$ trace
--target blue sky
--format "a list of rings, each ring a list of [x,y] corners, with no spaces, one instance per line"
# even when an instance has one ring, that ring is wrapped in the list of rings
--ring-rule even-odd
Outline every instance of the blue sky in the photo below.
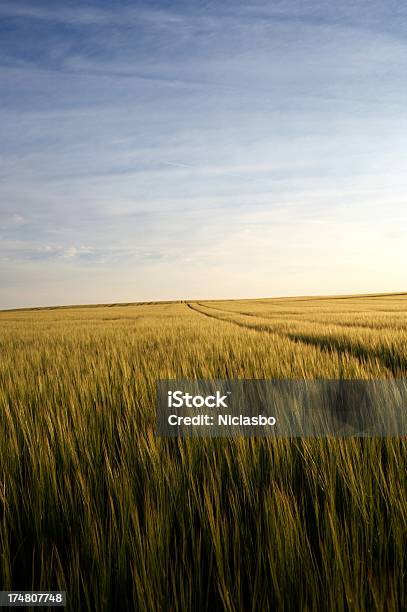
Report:
[[[73,2],[0,0],[0,308],[36,305],[216,297],[242,297],[403,290],[407,288],[407,9],[401,1],[316,2],[308,1],[238,2]]]

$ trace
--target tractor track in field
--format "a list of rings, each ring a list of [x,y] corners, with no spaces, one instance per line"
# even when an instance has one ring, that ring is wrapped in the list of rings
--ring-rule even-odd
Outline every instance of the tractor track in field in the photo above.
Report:
[[[389,325],[384,325],[379,327],[369,324],[361,323],[351,324],[339,322],[333,322],[320,320],[316,320],[308,318],[302,318],[297,321],[295,318],[298,313],[289,313],[286,315],[284,311],[279,311],[275,314],[283,314],[283,317],[296,322],[297,323],[302,323],[302,322],[327,326],[343,327],[349,330],[354,330],[358,328],[363,329],[381,332],[382,331],[407,331],[407,326],[403,327],[396,327]],[[270,319],[275,318],[274,314],[265,316],[251,312],[233,310],[200,303],[202,302],[195,302],[201,307],[210,309],[224,313],[245,316],[255,318],[259,318]],[[270,321],[270,327],[274,324]]]
[[[209,318],[214,319],[218,321],[222,321],[231,323],[239,327],[247,329],[251,329],[259,332],[264,331],[270,333],[274,333],[270,326],[266,326],[260,327],[260,325],[248,325],[244,323],[237,321],[234,318],[218,317],[216,315],[204,312],[195,307],[190,304],[192,303],[185,303],[191,310]],[[202,307],[202,305],[198,303],[198,305]],[[223,312],[229,312],[227,311],[220,311]]]
[[[284,332],[273,328],[272,324],[248,324],[243,322],[237,321],[231,317],[220,317],[210,313],[205,312],[188,302],[186,304],[191,310],[209,318],[217,320],[231,323],[239,327],[259,332],[274,333],[281,337],[285,337],[298,344],[316,347],[327,353],[331,354],[336,353],[340,355],[348,354],[353,356],[363,365],[374,357],[392,376],[401,376],[403,372],[407,369],[407,363],[406,359],[399,355],[395,355],[389,347],[383,347],[381,351],[369,349],[360,344],[355,345],[334,337],[328,337],[314,336],[307,334]],[[222,310],[212,306],[207,308],[224,313],[233,313],[231,311]],[[198,302],[196,304],[203,309],[207,307]],[[249,315],[255,318],[257,315]],[[242,314],[234,311],[235,314]]]

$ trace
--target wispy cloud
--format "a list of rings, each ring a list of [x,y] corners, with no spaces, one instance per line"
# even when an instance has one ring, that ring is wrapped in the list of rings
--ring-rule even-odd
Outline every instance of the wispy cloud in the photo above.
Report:
[[[183,23],[184,19],[182,15],[167,11],[161,8],[153,8],[140,5],[132,7],[124,3],[119,9],[113,4],[107,4],[101,9],[101,4],[87,3],[78,3],[74,6],[61,6],[56,9],[52,2],[10,2],[4,1],[0,6],[0,17],[6,18],[36,20],[80,26],[110,26],[118,25],[127,27],[133,23],[145,23],[154,28],[161,28],[167,25],[171,26],[175,24]]]

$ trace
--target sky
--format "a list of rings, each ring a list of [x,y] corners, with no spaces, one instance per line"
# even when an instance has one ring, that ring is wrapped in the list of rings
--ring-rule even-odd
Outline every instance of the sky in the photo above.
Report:
[[[0,0],[0,308],[52,305],[178,299],[227,298],[407,291],[407,6],[402,1],[362,0],[330,2],[317,0],[141,2],[26,0]]]

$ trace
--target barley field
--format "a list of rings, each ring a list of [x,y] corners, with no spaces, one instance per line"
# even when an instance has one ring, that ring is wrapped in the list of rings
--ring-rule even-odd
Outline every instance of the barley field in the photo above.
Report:
[[[66,589],[69,611],[190,610],[262,611],[266,610],[393,611],[406,609],[407,570],[406,553],[407,533],[406,438],[159,439],[154,433],[156,380],[162,378],[405,378],[407,369],[407,294],[393,295],[129,304],[9,311],[0,312],[0,583],[2,589]]]

